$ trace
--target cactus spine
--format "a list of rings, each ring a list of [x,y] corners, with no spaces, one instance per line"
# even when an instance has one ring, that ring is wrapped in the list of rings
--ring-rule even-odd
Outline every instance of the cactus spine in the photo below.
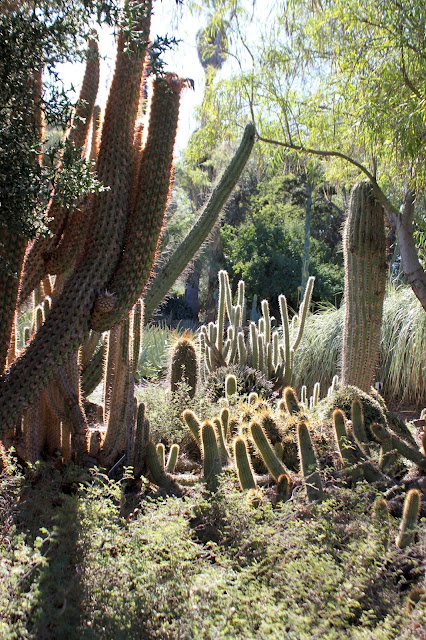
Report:
[[[363,181],[354,186],[351,195],[348,214],[344,229],[343,241],[345,268],[345,314],[343,336],[342,365],[342,385],[355,385],[368,393],[373,382],[377,360],[386,280],[386,246],[383,207],[375,200],[371,181]]]

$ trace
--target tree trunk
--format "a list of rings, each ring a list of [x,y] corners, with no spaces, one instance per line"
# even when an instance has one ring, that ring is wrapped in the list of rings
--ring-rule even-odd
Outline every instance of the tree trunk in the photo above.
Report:
[[[414,194],[409,190],[407,190],[401,212],[392,217],[395,224],[400,250],[403,268],[409,283],[426,312],[426,274],[419,261],[414,239],[413,232],[414,202]]]

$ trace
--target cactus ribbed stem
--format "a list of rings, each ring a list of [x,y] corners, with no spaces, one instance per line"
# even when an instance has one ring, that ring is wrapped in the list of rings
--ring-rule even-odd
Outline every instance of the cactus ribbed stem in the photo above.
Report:
[[[146,314],[147,320],[166,295],[177,278],[197,252],[210,233],[222,209],[233,190],[247,162],[254,144],[255,136],[255,127],[250,124],[246,128],[240,145],[229,165],[211,195],[195,224],[187,235],[153,279],[144,297]]]
[[[120,260],[111,282],[107,284],[107,290],[113,294],[115,303],[113,311],[104,313],[102,308],[103,294],[96,304],[91,319],[91,327],[102,331],[119,321],[134,305],[143,292],[151,272],[164,220],[164,216],[169,195],[173,161],[173,152],[178,122],[180,94],[185,82],[173,74],[166,74],[165,78],[158,78],[154,83],[154,90],[147,141],[141,159],[141,165],[139,171],[139,181],[134,208],[129,212],[124,237],[124,246]]]
[[[185,410],[182,414],[182,419],[188,427],[197,443],[201,445],[201,423],[195,414],[192,410]]]
[[[247,491],[251,489],[255,489],[257,485],[254,476],[253,470],[250,461],[245,440],[241,437],[237,437],[234,443],[234,458],[237,470],[238,477],[242,491]]]
[[[399,533],[396,539],[396,545],[403,550],[413,542],[416,526],[420,511],[420,506],[422,494],[418,489],[411,489],[407,494],[404,503],[402,520],[401,523]]]
[[[178,444],[173,444],[170,449],[169,454],[166,465],[166,471],[169,473],[174,473],[179,453],[180,448]]]
[[[355,385],[368,393],[373,382],[375,369],[377,362],[386,280],[386,244],[383,207],[375,200],[372,184],[368,180],[355,185],[352,191],[349,206],[349,210],[344,230],[345,290],[345,311],[342,358],[342,385]]]
[[[370,452],[369,443],[367,435],[364,424],[364,415],[363,411],[362,404],[359,398],[355,398],[352,403],[351,410],[352,427],[353,433],[360,447],[364,454],[370,457]]]
[[[299,455],[302,473],[305,483],[307,497],[310,502],[320,501],[324,498],[321,479],[319,472],[317,459],[312,444],[308,429],[305,423],[301,422],[297,428],[297,432]]]
[[[44,234],[37,237],[31,246],[26,256],[25,261],[19,297],[19,305],[26,301],[31,292],[45,276],[48,272],[48,268],[45,263],[45,258],[55,247],[60,240],[61,235],[66,227],[68,214],[57,202],[54,195],[50,203],[48,214],[49,221],[47,225],[50,232],[48,236]],[[74,117],[74,123],[68,135],[68,143],[83,150],[90,128],[91,116],[95,101],[99,83],[99,54],[96,41],[90,40],[88,48],[86,68],[81,90]]]

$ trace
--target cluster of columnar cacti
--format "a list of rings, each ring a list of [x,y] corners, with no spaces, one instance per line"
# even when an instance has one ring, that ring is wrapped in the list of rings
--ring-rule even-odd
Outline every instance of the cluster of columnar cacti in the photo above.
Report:
[[[60,402],[56,412],[66,434],[52,439],[80,459],[88,452],[89,431],[80,393],[89,394],[101,380],[104,360],[115,362],[115,373],[105,386],[107,396],[103,418],[108,430],[102,439],[103,461],[110,465],[132,428],[135,402],[131,391],[135,362],[129,340],[138,312],[137,302],[145,291],[157,250],[170,190],[174,143],[178,118],[180,93],[188,82],[169,72],[154,79],[146,142],[142,147],[142,104],[146,79],[145,69],[152,5],[151,0],[127,0],[124,10],[125,25],[118,37],[116,67],[101,128],[99,109],[94,109],[99,77],[99,58],[95,41],[90,42],[86,71],[73,125],[68,136],[68,143],[93,160],[96,176],[104,189],[66,209],[54,192],[49,204],[49,234],[37,236],[28,248],[20,279],[20,290],[9,287],[1,312],[0,341],[0,406],[0,439],[8,441],[21,426],[21,416],[41,415],[39,404],[46,395],[51,405],[62,392],[54,389],[63,382],[69,391]],[[149,288],[150,313],[161,300],[206,238],[246,164],[254,142],[254,126],[248,125],[241,145],[192,230],[169,262],[158,271]],[[24,345],[15,343],[14,314],[34,290],[38,296],[33,328],[25,332]],[[32,459],[44,447],[42,430],[32,438]],[[72,369],[73,383],[65,384],[68,369]],[[86,148],[91,125],[92,129],[91,149]],[[14,264],[22,263],[24,246]]]
[[[345,269],[345,312],[342,357],[342,385],[354,385],[369,393],[373,381],[377,363],[386,281],[386,247],[384,213],[382,206],[375,199],[371,181],[362,181],[352,189],[347,218],[344,229],[343,238]]]
[[[245,283],[241,280],[238,285],[236,304],[233,304],[229,277],[226,271],[220,271],[217,320],[202,327],[200,334],[201,363],[206,375],[219,367],[236,364],[253,368],[263,373],[268,379],[273,381],[277,389],[290,384],[293,370],[293,359],[302,337],[311,300],[314,282],[314,277],[309,278],[299,312],[290,323],[286,298],[283,294],[279,296],[279,305],[282,325],[273,327],[268,300],[263,300],[261,304],[262,314],[258,321],[246,323],[246,314]]]
[[[240,419],[231,419],[230,409],[226,407],[222,409],[220,416],[212,420],[201,421],[192,410],[184,410],[182,418],[192,434],[202,454],[204,470],[203,476],[208,489],[212,492],[216,491],[218,484],[218,477],[224,467],[235,467],[242,491],[249,492],[258,489],[259,483],[271,481],[276,484],[276,501],[288,499],[296,474],[285,465],[288,459],[293,466],[292,453],[286,450],[287,444],[282,438],[272,412],[254,392],[241,411]],[[321,500],[324,496],[317,461],[307,427],[304,422],[299,422],[297,430],[297,436],[299,456],[299,468],[306,488],[308,500],[312,502]],[[267,476],[255,473],[252,456],[257,458]],[[291,419],[292,414],[286,411],[286,416]],[[294,389],[288,391],[295,396]],[[248,423],[244,425],[247,417]]]

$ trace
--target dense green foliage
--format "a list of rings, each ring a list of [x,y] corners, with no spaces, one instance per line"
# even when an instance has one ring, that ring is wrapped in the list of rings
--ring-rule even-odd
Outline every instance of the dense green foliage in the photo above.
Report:
[[[73,639],[141,639],[212,638],[282,639],[284,632],[288,638],[328,640],[409,640],[425,621],[424,603],[406,609],[407,594],[418,579],[413,558],[415,547],[385,550],[382,532],[371,518],[372,496],[362,485],[356,490],[332,490],[322,506],[290,501],[273,510],[268,503],[257,509],[250,508],[236,488],[236,479],[226,476],[214,500],[207,500],[197,491],[190,500],[163,499],[142,483],[142,509],[135,509],[135,487],[125,481],[117,483],[96,472],[91,476],[75,467],[61,472],[52,465],[40,465],[24,474],[1,477],[2,506],[5,514],[0,559],[0,629],[4,640],[61,637]],[[399,519],[391,518],[391,535],[396,535]]]

